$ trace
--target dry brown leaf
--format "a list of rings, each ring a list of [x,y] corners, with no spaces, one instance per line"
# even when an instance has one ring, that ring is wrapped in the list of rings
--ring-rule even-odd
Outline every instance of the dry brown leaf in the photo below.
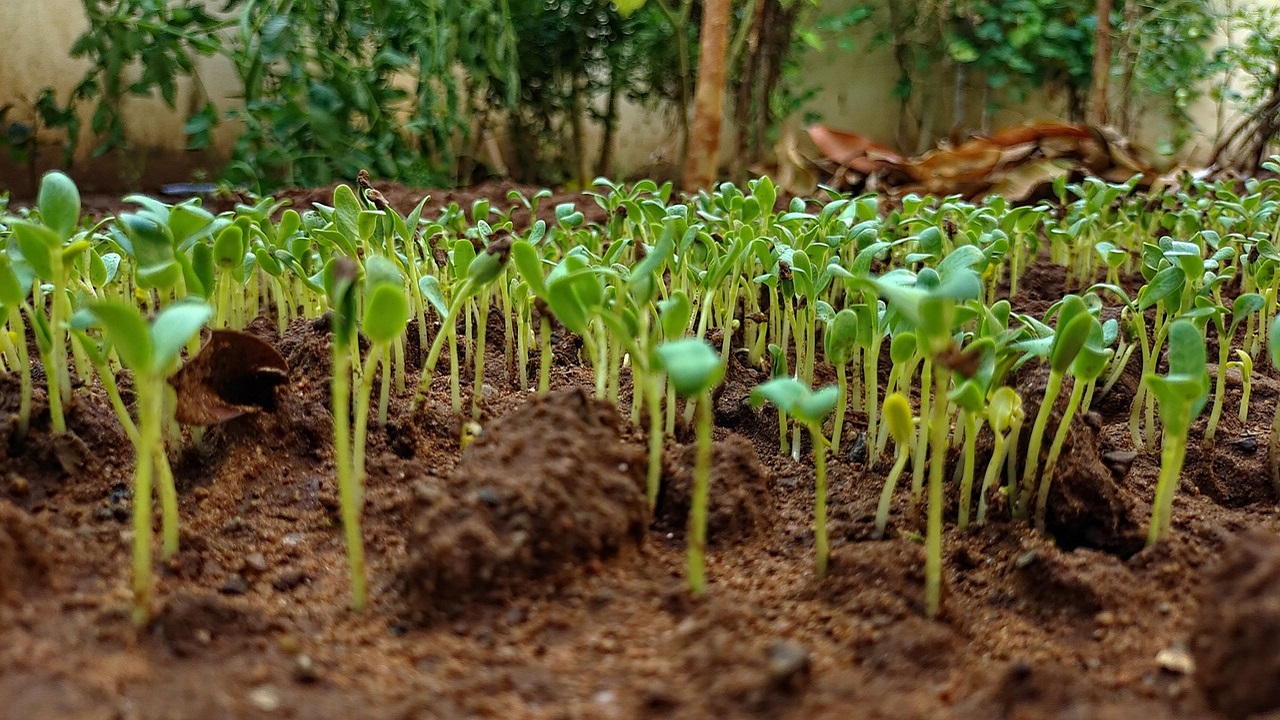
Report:
[[[288,381],[288,366],[284,359],[273,346],[250,334],[228,330],[213,330],[205,346],[168,380],[177,393],[176,417],[180,423],[195,425],[219,424],[249,413],[274,410],[276,406],[275,389]]]

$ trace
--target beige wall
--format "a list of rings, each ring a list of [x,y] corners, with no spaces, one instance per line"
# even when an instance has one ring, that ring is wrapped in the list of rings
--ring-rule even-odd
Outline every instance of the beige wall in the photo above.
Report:
[[[9,21],[0,25],[0,105],[15,104],[11,118],[21,118],[42,86],[53,86],[63,100],[88,68],[86,62],[69,58],[64,51],[86,27],[80,0],[44,0],[36,3],[0,0],[0,10]],[[897,72],[888,48],[870,51],[809,53],[805,78],[823,88],[809,108],[820,112],[831,126],[868,135],[877,141],[914,151],[916,138],[899,132],[898,105],[891,95]],[[145,176],[152,182],[187,179],[194,165],[216,162],[216,158],[184,152],[183,112],[195,103],[190,82],[183,82],[178,99],[179,112],[167,109],[159,99],[131,98],[126,101],[126,119],[129,137],[141,151],[123,162],[126,176],[145,163]],[[678,140],[677,125],[669,110],[647,110],[630,106],[623,110],[615,156],[619,173],[669,174]],[[200,61],[200,78],[211,96],[224,108],[234,104],[235,79],[228,62],[215,58]],[[1061,115],[1060,103],[1043,99],[1001,112],[995,125]],[[100,179],[108,187],[114,172],[117,186],[122,163],[119,158],[91,161],[85,160],[78,172]],[[941,73],[944,89],[936,94],[936,133],[944,134],[951,121],[950,73]],[[27,174],[0,160],[0,188],[22,186]],[[235,127],[225,122],[215,133],[217,151],[225,155],[234,139]],[[1204,128],[1214,130],[1217,108],[1206,101],[1196,110]],[[86,127],[80,154],[86,155],[93,143]],[[51,149],[42,160],[46,164],[56,163],[57,153]],[[1208,146],[1204,140],[1197,147],[1201,156]],[[496,137],[500,144],[513,142],[511,138]],[[973,96],[968,102],[976,109],[979,100]],[[864,36],[859,41],[864,48],[869,38]],[[1145,124],[1158,129],[1158,121]],[[905,124],[915,127],[915,117]]]

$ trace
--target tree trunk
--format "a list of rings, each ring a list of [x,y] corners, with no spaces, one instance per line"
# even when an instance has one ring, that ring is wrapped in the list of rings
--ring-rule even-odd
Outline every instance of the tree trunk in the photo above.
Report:
[[[700,38],[700,50],[694,108],[694,120],[683,175],[683,187],[687,191],[710,188],[716,179],[726,75],[726,63],[728,39],[730,0],[707,0],[703,5]]]
[[[1112,35],[1111,14],[1114,0],[1096,0],[1096,23],[1095,46],[1088,111],[1088,124],[1096,126],[1106,125],[1108,121],[1108,82],[1110,73],[1112,49]]]

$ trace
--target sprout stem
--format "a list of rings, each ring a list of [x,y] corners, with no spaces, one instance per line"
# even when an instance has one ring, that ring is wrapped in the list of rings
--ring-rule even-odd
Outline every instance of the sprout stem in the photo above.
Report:
[[[1050,371],[1047,384],[1033,425],[1021,483],[1022,487],[1020,497],[1029,501],[1036,488],[1036,472],[1039,466],[1039,457],[1044,434],[1050,414],[1060,392],[1064,374],[1056,371]],[[1025,519],[1029,511],[1028,503],[1021,503],[1015,510],[1015,516]]]
[[[135,450],[135,469],[133,507],[133,528],[134,532],[133,551],[133,620],[137,626],[142,626],[149,620],[151,606],[152,520],[151,516],[154,473],[155,449],[161,442],[163,407],[163,396],[154,386],[154,382],[140,378],[138,383],[140,424],[139,443]]]
[[[705,567],[706,530],[709,494],[710,467],[712,455],[712,408],[710,391],[704,391],[698,395],[695,401],[697,407],[696,452],[693,493],[689,517],[689,535],[687,555],[687,573],[690,590],[695,597],[705,593],[707,581]]]
[[[352,439],[352,459],[351,464],[355,480],[360,491],[358,495],[358,506],[363,506],[363,489],[365,485],[365,462],[368,421],[374,375],[378,364],[385,351],[385,345],[374,345],[369,350],[363,366],[358,387],[354,410],[355,429]],[[384,366],[383,372],[384,378],[388,371]]]
[[[929,430],[930,459],[929,468],[929,489],[926,540],[926,585],[925,608],[926,616],[931,618],[937,615],[941,604],[943,480],[947,448],[948,424],[946,392],[950,372],[940,364],[934,372],[934,398]]]
[[[656,373],[646,378],[645,387],[647,398],[649,425],[648,450],[647,500],[650,513],[654,510],[661,481],[662,459],[664,436],[662,432],[662,396],[663,382],[661,374]]]
[[[1006,433],[996,432],[993,425],[994,444],[992,456],[988,462],[980,490],[978,509],[974,525],[981,525],[985,523],[988,506],[988,498],[991,488],[995,485],[1000,469],[1004,464],[1007,453]]]
[[[1171,432],[1167,427],[1164,435],[1161,462],[1161,469],[1157,484],[1156,495],[1148,534],[1147,545],[1151,546],[1167,537],[1170,529],[1172,501],[1177,488],[1186,448],[1186,435]]]
[[[353,473],[350,422],[350,385],[351,377],[350,354],[343,344],[335,341],[331,391],[333,412],[335,465],[344,533],[348,554],[348,565],[352,596],[352,609],[362,610],[367,602],[367,591],[364,554],[359,517],[362,503],[360,491]]]
[[[968,410],[962,409],[964,428],[963,473],[960,485],[958,527],[961,532],[968,530],[972,501],[972,490],[976,461],[976,439],[979,429],[979,414]]]
[[[940,403],[935,399],[931,404],[931,396],[928,390],[933,376],[933,362],[927,358],[923,362],[921,374],[921,386],[919,415],[922,425],[918,430],[912,464],[912,480],[910,504],[910,513],[914,522],[918,517],[924,485],[924,477],[929,441],[929,429],[932,425],[924,419],[933,417],[932,404],[945,404],[945,399]]]
[[[480,293],[478,321],[476,332],[476,345],[474,349],[474,375],[473,380],[471,414],[473,421],[479,421],[481,412],[480,405],[483,396],[485,361],[485,348],[487,332],[487,321],[490,305],[489,290],[485,289]]]
[[[820,424],[814,423],[809,426],[813,447],[815,470],[815,529],[816,575],[819,580],[825,578],[828,569],[829,553],[829,542],[827,528],[827,492],[826,455],[828,444],[822,433]]]
[[[545,396],[549,391],[549,380],[552,356],[550,324],[549,320],[544,313],[540,318],[540,362],[538,388],[538,395]]]
[[[1078,378],[1074,378],[1066,409],[1060,420],[1050,447],[1045,466],[1038,489],[1035,522],[1037,530],[1044,533],[1049,491],[1056,469],[1056,465],[1075,416],[1081,403],[1084,388],[1093,384]]]
[[[879,499],[875,520],[875,530],[872,538],[879,539],[883,537],[887,524],[893,494],[910,456],[909,444],[901,444],[896,446],[895,455],[895,461],[887,477]]]
[[[847,405],[848,384],[846,366],[837,363],[836,370],[838,392],[831,443],[832,452],[839,456],[842,428]]]

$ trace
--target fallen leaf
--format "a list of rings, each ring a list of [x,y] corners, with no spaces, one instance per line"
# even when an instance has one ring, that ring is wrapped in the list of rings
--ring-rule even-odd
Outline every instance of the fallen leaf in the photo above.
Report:
[[[276,405],[275,388],[288,382],[288,365],[272,345],[250,334],[228,330],[213,330],[205,346],[168,380],[177,393],[176,418],[180,423],[194,425],[220,424],[245,414],[263,411],[274,412]]]

